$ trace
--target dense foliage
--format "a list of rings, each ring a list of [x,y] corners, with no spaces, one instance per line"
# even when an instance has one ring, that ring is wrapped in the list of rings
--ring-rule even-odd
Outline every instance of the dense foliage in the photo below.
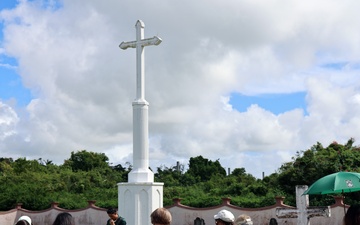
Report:
[[[294,187],[299,184],[310,185],[323,176],[341,171],[345,171],[360,172],[360,148],[354,145],[355,140],[351,138],[343,145],[336,142],[331,143],[328,147],[324,148],[321,143],[314,144],[309,150],[298,152],[294,158],[293,156],[293,161],[283,164],[279,170],[277,182],[279,186],[287,195],[291,202],[295,202]],[[314,205],[325,205],[332,204],[334,200],[330,195],[318,196],[310,196],[310,202]],[[344,194],[346,204],[351,204],[360,200],[360,192],[356,192],[351,194]]]
[[[117,182],[126,182],[129,170],[120,166],[110,167],[107,162],[108,158],[103,154],[88,152],[84,150],[76,153],[72,152],[70,159],[66,160],[62,166],[54,165],[51,161],[35,160],[27,160],[24,158],[20,158],[14,161],[7,158],[0,158],[0,210],[7,210],[13,208],[18,203],[22,203],[24,208],[28,209],[37,210],[45,209],[49,208],[51,202],[58,202],[60,207],[71,209],[87,207],[87,200],[96,200],[97,206],[102,207],[113,206],[117,205]]]
[[[335,142],[324,148],[319,142],[306,151],[297,152],[290,162],[284,163],[277,172],[261,179],[256,179],[243,168],[235,168],[231,174],[226,174],[226,170],[221,166],[219,160],[211,161],[201,156],[189,158],[188,170],[184,170],[185,165],[176,165],[172,167],[159,166],[155,172],[155,182],[164,182],[164,206],[171,205],[174,198],[181,198],[183,204],[195,207],[207,207],[221,204],[221,198],[227,197],[231,198],[231,203],[243,207],[260,207],[275,204],[275,196],[284,196],[286,204],[295,205],[295,185],[310,185],[319,178],[338,171],[351,171],[360,172],[360,148],[354,145],[354,139],[350,139],[344,146]],[[11,158],[0,158],[0,211],[12,209],[18,203],[22,203],[24,208],[32,210],[40,210],[49,208],[51,202],[58,202],[60,207],[68,209],[86,208],[88,200],[96,200],[96,205],[100,207],[117,207],[117,182],[127,182],[127,176],[132,168],[127,162],[127,168],[121,165],[111,166],[106,155],[102,153],[95,153],[84,150],[76,152],[72,152],[70,158],[64,161],[63,165],[55,165],[49,160],[28,160],[24,158],[19,158],[15,160]],[[328,205],[333,203],[333,198],[327,194],[323,196],[310,196],[311,205]],[[350,204],[360,199],[360,193],[346,194],[345,203]]]

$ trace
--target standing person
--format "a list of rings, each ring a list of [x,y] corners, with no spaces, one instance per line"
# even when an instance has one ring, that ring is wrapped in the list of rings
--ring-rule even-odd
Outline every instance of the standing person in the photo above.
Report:
[[[70,213],[64,212],[63,213],[59,213],[56,218],[54,222],[53,221],[53,225],[75,225],[75,223],[74,219],[71,215]]]
[[[235,216],[234,218],[234,216],[230,211],[226,210],[220,210],[215,216],[214,214],[215,224],[218,225],[234,225]]]
[[[18,220],[16,224],[14,225],[32,225],[32,221],[30,217],[28,216],[21,216]]]
[[[151,220],[151,223],[154,225],[170,225],[172,221],[172,216],[170,212],[165,208],[158,208],[152,212],[150,216]]]
[[[343,221],[343,225],[356,225],[360,224],[360,205],[356,204],[357,205],[351,205],[347,211],[344,217]]]
[[[244,215],[240,215],[235,221],[235,225],[253,225],[253,223],[250,216],[243,214]]]
[[[269,224],[270,225],[278,225],[278,223],[276,219],[275,218],[271,218]]]
[[[118,215],[117,210],[113,208],[109,208],[107,211],[107,213],[110,219],[107,221],[107,225],[126,225],[126,222],[124,218]]]

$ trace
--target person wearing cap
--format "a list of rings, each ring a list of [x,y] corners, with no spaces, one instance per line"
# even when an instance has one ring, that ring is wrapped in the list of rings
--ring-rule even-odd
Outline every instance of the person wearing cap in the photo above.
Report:
[[[158,208],[152,212],[150,216],[151,220],[151,223],[154,225],[170,225],[172,221],[172,216],[170,212],[165,208]]]
[[[230,211],[226,210],[220,210],[215,216],[214,214],[215,224],[218,225],[234,225],[235,216],[234,218],[234,216]]]
[[[30,217],[28,216],[21,216],[18,220],[16,224],[14,225],[32,225],[32,222]]]
[[[253,225],[253,223],[250,216],[243,214],[244,215],[240,215],[235,221],[235,225]]]

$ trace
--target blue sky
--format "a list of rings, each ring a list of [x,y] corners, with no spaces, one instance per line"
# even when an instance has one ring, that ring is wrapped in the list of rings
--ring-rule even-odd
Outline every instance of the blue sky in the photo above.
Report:
[[[15,5],[16,7],[17,1],[15,0],[3,0],[5,1],[1,1],[0,4],[1,9],[10,9],[14,7]]]
[[[29,90],[24,87],[22,83],[21,78],[16,71],[17,63],[15,59],[10,58],[6,57],[2,57],[0,62],[4,65],[5,64],[8,66],[0,66],[0,98],[4,101],[15,100],[18,105],[22,107],[26,106],[30,102],[31,98],[31,94]]]
[[[201,155],[211,160],[219,160],[223,166],[231,169],[243,167],[256,177],[274,172],[298,152],[309,148],[318,141],[325,146],[333,142],[346,143],[349,138],[360,139],[360,123],[358,119],[360,112],[359,40],[360,32],[360,16],[357,10],[360,4],[354,0],[344,2],[312,1],[308,0],[300,1],[291,0],[284,4],[276,0],[260,1],[221,1],[210,0],[151,3],[144,1],[139,9],[133,1],[108,0],[106,4],[96,0],[79,1],[67,0],[59,1],[20,1],[1,1],[0,6],[0,141],[1,157],[26,157],[32,159],[44,158],[61,164],[73,151],[85,149],[91,151],[104,152],[114,164],[132,162],[132,101],[135,97],[135,53],[132,49],[122,50],[118,47],[121,42],[135,39],[135,23],[140,18],[145,24],[145,37],[159,36],[164,41],[158,46],[146,47],[145,63],[146,79],[146,99],[149,103],[149,149],[152,168],[161,165],[173,166],[178,161],[186,165],[190,157]]]
[[[15,58],[9,57],[1,53],[0,58],[0,99],[4,101],[15,100],[18,105],[22,107],[26,106],[29,102],[31,98],[31,94],[29,90],[24,87],[22,83],[21,78],[16,72],[17,68],[17,62]],[[18,1],[15,0],[5,0],[0,2],[0,10],[7,9],[11,9],[15,7]],[[3,32],[0,33],[0,43],[4,42],[3,41]],[[4,26],[3,27],[3,20],[0,24],[0,29],[3,30]]]
[[[231,95],[229,103],[237,110],[241,112],[245,112],[249,106],[255,104],[277,115],[294,109],[303,109],[306,114],[306,104],[305,100],[306,94],[305,92],[297,92],[299,93],[283,94],[272,94],[253,96],[248,96],[240,94],[233,93]]]

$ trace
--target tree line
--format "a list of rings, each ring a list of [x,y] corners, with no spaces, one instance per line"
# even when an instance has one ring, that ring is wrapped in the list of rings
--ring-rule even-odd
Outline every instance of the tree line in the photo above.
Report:
[[[274,173],[262,179],[258,179],[246,172],[245,168],[236,168],[228,175],[218,160],[212,161],[201,156],[191,157],[188,164],[188,170],[184,170],[185,165],[175,165],[170,167],[160,166],[154,172],[155,182],[164,182],[164,206],[172,205],[174,198],[181,198],[184,205],[201,208],[219,205],[224,197],[231,197],[231,203],[240,207],[257,208],[275,204],[275,197],[280,196],[285,197],[284,203],[295,206],[295,185],[310,185],[318,179],[326,175],[341,171],[349,171],[360,172],[360,148],[354,145],[355,140],[351,138],[344,145],[334,142],[324,148],[321,143],[317,143],[309,149],[297,152],[290,162],[286,162]],[[118,206],[117,182],[127,182],[127,177],[133,166],[128,163],[124,166],[120,164],[113,166],[109,164],[109,158],[103,153],[99,153],[83,150],[71,152],[71,156],[60,165],[55,165],[52,161],[40,159],[36,160],[28,160],[24,158],[19,158],[15,160],[11,158],[0,158],[0,211],[11,210],[18,203],[22,203],[22,207],[31,210],[41,210],[49,208],[51,202],[58,202],[60,207],[68,209],[77,209],[87,207],[87,200],[96,200],[96,205],[105,208]],[[310,205],[329,205],[334,203],[333,197],[329,195],[321,195],[319,196],[310,196]],[[351,204],[360,200],[360,192],[345,194],[345,204]]]

